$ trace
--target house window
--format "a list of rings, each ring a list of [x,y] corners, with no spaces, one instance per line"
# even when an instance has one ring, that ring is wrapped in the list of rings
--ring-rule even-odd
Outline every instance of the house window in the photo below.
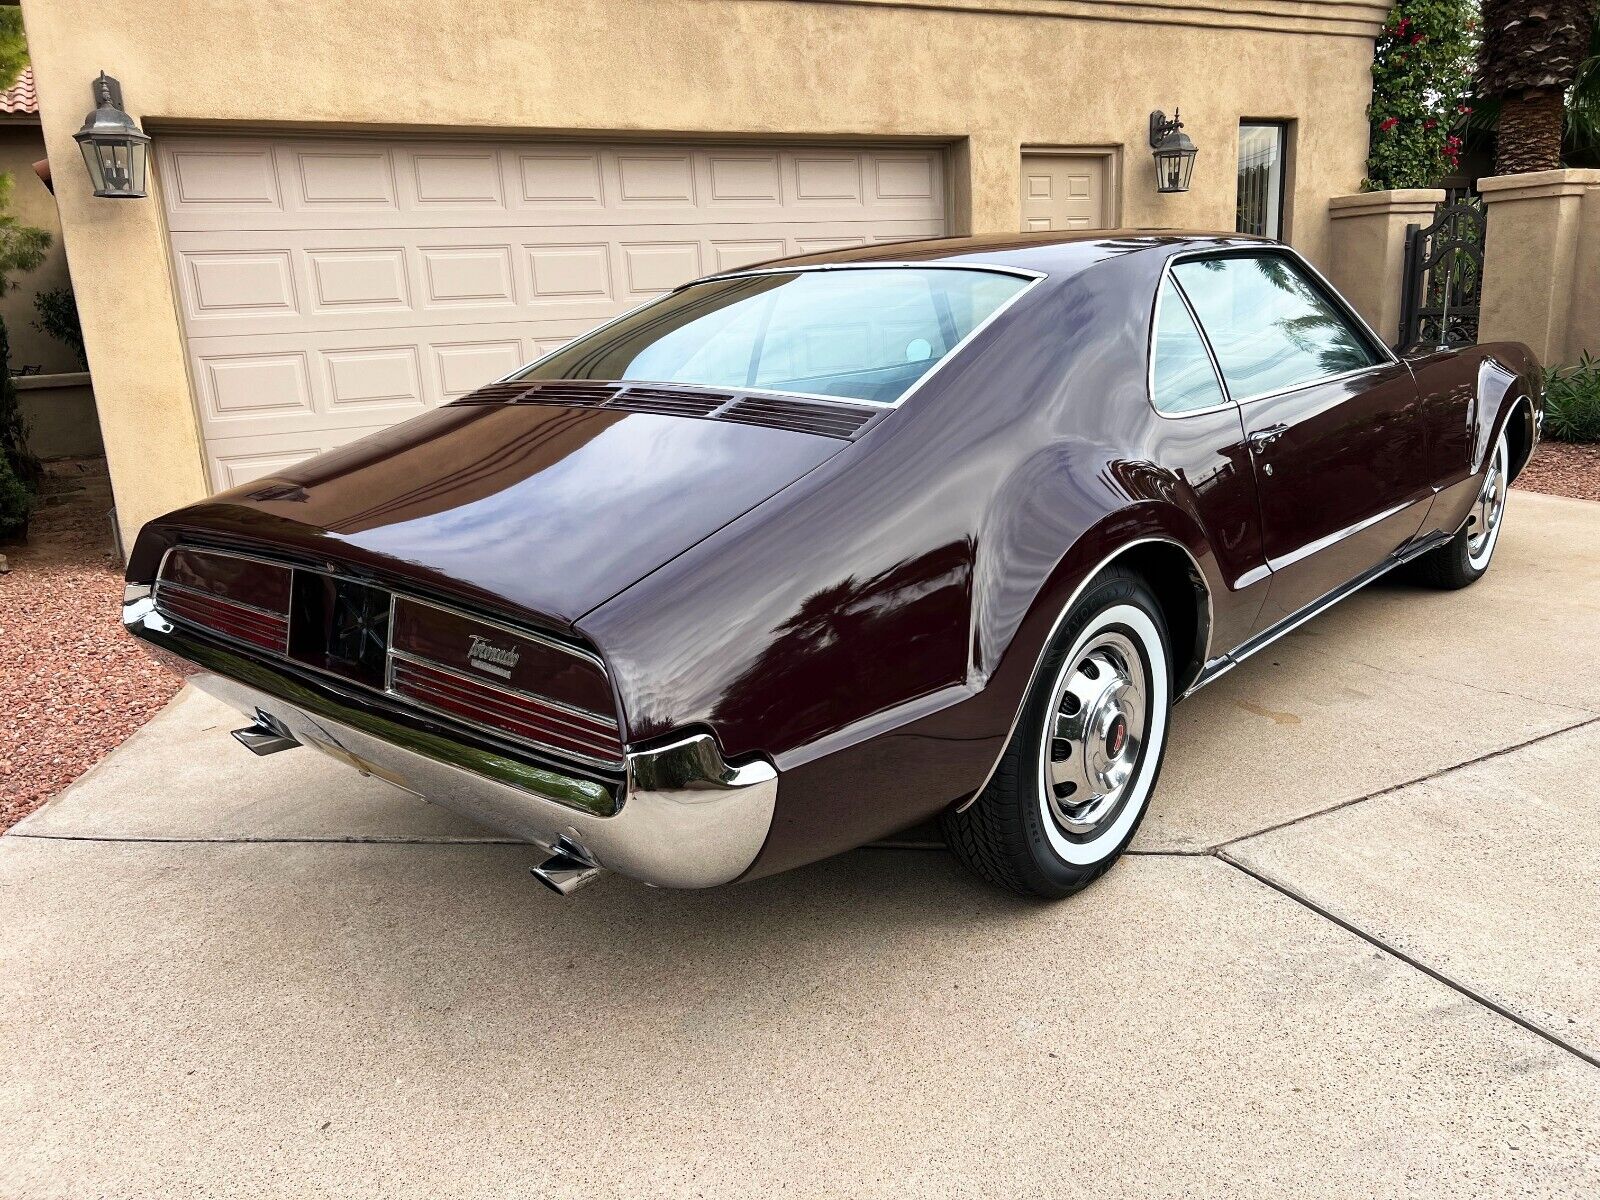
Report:
[[[1283,201],[1286,158],[1286,127],[1283,123],[1242,122],[1239,129],[1237,210],[1236,230],[1240,232],[1281,239],[1283,232]]]

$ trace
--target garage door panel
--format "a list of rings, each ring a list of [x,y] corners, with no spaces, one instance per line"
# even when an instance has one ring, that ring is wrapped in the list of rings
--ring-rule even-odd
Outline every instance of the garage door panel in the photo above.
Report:
[[[674,225],[432,230],[405,238],[392,229],[210,232],[175,233],[171,238],[180,306],[190,337],[391,327],[415,322],[571,319],[596,323],[699,274],[732,269],[784,255],[940,235],[939,221],[888,222],[830,225],[828,234],[796,237],[793,225],[769,220],[759,224],[705,224],[691,231]]]
[[[776,209],[803,208],[809,219],[831,221],[944,220],[943,154],[936,149],[761,149],[718,147],[503,145],[472,143],[464,150],[439,142],[394,143],[334,140],[257,145],[248,139],[163,139],[156,154],[171,231],[329,229],[474,227],[501,225],[632,224],[703,224],[711,212],[719,222],[771,222]]]
[[[214,481],[220,486],[280,469],[290,461],[446,402],[537,358],[617,314],[698,275],[808,251],[941,235],[945,231],[943,159],[936,149],[912,148],[212,137],[172,137],[158,142],[157,180],[166,209],[175,281],[198,410]]]

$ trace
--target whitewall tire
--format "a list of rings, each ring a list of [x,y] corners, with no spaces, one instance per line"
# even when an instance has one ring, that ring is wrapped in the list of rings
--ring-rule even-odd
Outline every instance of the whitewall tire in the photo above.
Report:
[[[1092,581],[1055,630],[1024,700],[1022,712],[991,781],[970,808],[945,814],[945,837],[958,858],[989,883],[1021,893],[1056,898],[1076,892],[1102,874],[1128,846],[1149,805],[1166,748],[1172,699],[1172,667],[1166,627],[1159,605],[1139,575],[1114,566]]]

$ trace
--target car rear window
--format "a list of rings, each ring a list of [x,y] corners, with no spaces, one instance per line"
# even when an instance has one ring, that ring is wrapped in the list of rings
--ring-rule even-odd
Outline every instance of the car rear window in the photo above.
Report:
[[[1016,275],[979,269],[886,267],[760,273],[716,279],[688,286],[564,346],[520,372],[515,378],[626,380],[765,390],[889,403],[898,400],[980,325],[1032,281]]]

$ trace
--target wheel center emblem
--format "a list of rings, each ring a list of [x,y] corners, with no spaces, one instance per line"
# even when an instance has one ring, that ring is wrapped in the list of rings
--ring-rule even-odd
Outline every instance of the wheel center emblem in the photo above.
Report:
[[[1115,758],[1120,755],[1127,739],[1127,723],[1125,718],[1119,715],[1114,720],[1106,736],[1106,752],[1108,757]]]

